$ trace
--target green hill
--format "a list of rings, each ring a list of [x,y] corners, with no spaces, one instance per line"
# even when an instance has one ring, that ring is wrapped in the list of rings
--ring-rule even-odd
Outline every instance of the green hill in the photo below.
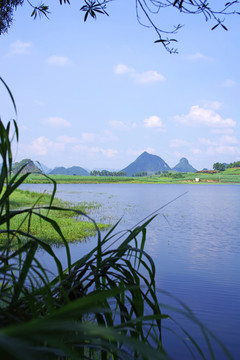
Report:
[[[21,174],[24,174],[28,172],[35,173],[42,173],[42,172],[34,163],[31,159],[23,159],[23,160],[19,162],[15,162],[13,165],[12,169],[12,173],[15,174],[19,171],[21,167],[25,165],[25,166],[21,172]]]
[[[184,172],[196,172],[197,170],[191,165],[189,163],[187,159],[183,157],[184,158],[181,158],[178,164],[172,168],[173,171]]]
[[[159,156],[150,154],[146,152],[143,152],[136,160],[120,171],[126,172],[126,175],[129,176],[136,175],[134,174],[145,172],[149,175],[159,171],[167,171],[171,170],[171,169],[167,163],[160,157]]]
[[[89,174],[86,170],[81,167],[77,166],[74,166],[69,168],[61,167],[57,167],[52,170],[49,174],[56,175],[74,175],[89,176]]]

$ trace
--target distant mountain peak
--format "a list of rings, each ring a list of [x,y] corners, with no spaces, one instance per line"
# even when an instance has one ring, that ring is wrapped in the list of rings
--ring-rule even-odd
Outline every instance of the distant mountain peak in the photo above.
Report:
[[[12,169],[12,173],[15,174],[22,168],[24,168],[21,170],[21,174],[24,174],[28,172],[31,173],[42,173],[42,172],[34,163],[31,159],[23,159],[23,160],[19,162],[15,162],[13,165]]]
[[[162,171],[167,171],[171,170],[171,169],[167,163],[160,157],[156,155],[150,154],[146,151],[143,152],[143,153],[139,155],[137,159],[130,164],[125,168],[122,171],[126,172],[127,176],[131,176],[136,174],[139,173],[146,172],[149,174],[154,174],[155,172]]]
[[[183,157],[182,157],[177,165],[175,165],[172,169],[173,171],[184,172],[195,172],[197,171],[189,162],[187,158]]]
[[[187,158],[183,157],[180,159],[180,163],[185,163],[189,164],[189,160],[188,162]]]
[[[73,166],[69,168],[61,167],[57,167],[52,170],[49,174],[52,175],[76,175],[85,176],[89,176],[89,174],[86,170],[79,166]]]

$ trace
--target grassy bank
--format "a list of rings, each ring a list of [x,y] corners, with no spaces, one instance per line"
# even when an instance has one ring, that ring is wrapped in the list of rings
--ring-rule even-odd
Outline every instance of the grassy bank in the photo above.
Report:
[[[75,210],[73,211],[63,211],[51,210],[48,214],[48,210],[43,207],[49,205],[51,197],[48,193],[40,194],[35,192],[25,191],[18,189],[10,196],[10,209],[18,209],[33,206],[33,210],[44,216],[47,216],[52,220],[56,221],[61,227],[62,232],[66,240],[70,242],[80,241],[89,237],[96,235],[96,230],[93,223],[84,219],[74,211],[82,212],[88,214],[101,206],[97,203],[82,203],[74,204],[55,198],[52,206]],[[33,213],[31,215],[23,213],[16,217],[12,218],[11,223],[11,227],[15,229],[21,228],[21,230],[25,232],[29,231],[31,235],[36,236],[40,239],[50,243],[61,243],[62,241],[58,233],[50,223],[46,223],[42,224],[41,218]],[[108,224],[97,224],[100,230],[106,230],[110,225]],[[6,234],[0,234],[0,242],[6,240]],[[0,229],[6,229],[6,223],[0,227]],[[16,243],[16,238],[12,240]]]
[[[58,184],[62,183],[77,184],[90,184],[113,183],[131,183],[135,184],[146,183],[167,184],[174,183],[172,184],[191,183],[233,183],[240,184],[240,168],[235,168],[233,169],[228,169],[222,172],[216,173],[206,173],[202,172],[196,173],[173,173],[157,175],[146,176],[140,177],[135,177],[93,176],[86,176],[64,175],[51,175],[51,178],[55,180]],[[50,180],[38,174],[31,174],[25,181],[25,183],[50,183]],[[199,182],[194,181],[197,178],[199,178]]]

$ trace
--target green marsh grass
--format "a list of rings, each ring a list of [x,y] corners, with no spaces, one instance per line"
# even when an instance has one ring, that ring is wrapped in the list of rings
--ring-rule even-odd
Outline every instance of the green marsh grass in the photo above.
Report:
[[[63,235],[67,242],[73,242],[85,240],[90,237],[96,235],[96,229],[93,223],[89,221],[83,221],[72,217],[76,214],[69,212],[65,213],[61,211],[51,211],[49,212],[43,208],[37,208],[36,211],[40,214],[32,213],[26,214],[24,213],[12,219],[11,224],[12,229],[18,229],[26,233],[31,235],[36,236],[40,239],[48,243],[56,243],[58,244],[62,242],[62,238],[54,228],[51,223],[43,224],[43,222],[39,215],[48,216],[52,220],[59,223]],[[103,224],[97,223],[98,228],[102,231],[108,229],[110,226],[110,224]],[[3,232],[0,236],[0,243],[7,240],[7,234]],[[6,223],[5,226],[0,226],[0,230],[6,229]],[[18,242],[16,237],[13,241],[12,245]],[[30,225],[28,220],[31,215]]]
[[[45,193],[41,194],[27,190],[16,189],[12,195],[11,193],[9,205],[11,209],[24,208],[33,204],[37,205],[34,210],[45,216],[48,215],[49,218],[59,223],[66,241],[71,242],[80,241],[96,235],[96,230],[94,224],[90,221],[86,221],[85,218],[77,216],[75,212],[65,211],[51,211],[44,209],[44,206],[49,204],[51,197],[49,194]],[[12,219],[11,224],[12,228],[21,230],[24,232],[28,232],[34,236],[38,236],[39,239],[44,240],[49,243],[61,243],[61,238],[56,230],[52,227],[51,223],[43,224],[41,218],[32,211],[31,213],[22,213]],[[87,203],[87,202],[75,204],[61,200],[55,197],[52,204],[55,206],[84,212],[89,212],[94,211],[100,207],[100,204],[95,202]],[[109,228],[111,224],[98,223],[97,225],[101,231]],[[0,243],[6,241],[7,237],[6,233],[2,233],[0,236]],[[6,223],[0,226],[1,230],[6,230]],[[17,239],[13,238],[12,244],[17,243]],[[31,222],[28,221],[31,215]]]

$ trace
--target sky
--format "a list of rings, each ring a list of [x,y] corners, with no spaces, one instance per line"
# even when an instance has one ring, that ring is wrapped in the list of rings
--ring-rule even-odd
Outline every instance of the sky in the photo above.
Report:
[[[86,22],[82,21],[84,14],[79,11],[82,2],[72,1],[71,6],[60,6],[57,0],[50,7],[49,19],[43,18],[34,20],[30,17],[31,9],[27,3],[15,12],[15,20],[8,33],[0,37],[0,75],[12,91],[18,110],[17,118],[20,134],[19,144],[13,144],[15,162],[27,158],[37,161],[52,169],[58,166],[80,166],[88,170],[99,169],[124,169],[144,151],[160,156],[170,167],[174,167],[182,157],[186,157],[192,166],[199,170],[206,168],[211,169],[215,162],[231,162],[240,160],[240,80],[239,59],[240,17],[236,15],[224,18],[228,31],[219,27],[211,32],[214,22],[206,22],[202,16],[180,14],[174,9],[161,11],[153,18],[158,26],[167,30],[180,23],[184,25],[176,37],[179,54],[170,54],[159,44],[154,43],[157,37],[153,30],[139,24],[136,17],[134,0],[116,0],[108,5],[109,16],[99,15],[96,21],[91,18]],[[0,116],[5,123],[16,116],[5,88],[0,85]]]

